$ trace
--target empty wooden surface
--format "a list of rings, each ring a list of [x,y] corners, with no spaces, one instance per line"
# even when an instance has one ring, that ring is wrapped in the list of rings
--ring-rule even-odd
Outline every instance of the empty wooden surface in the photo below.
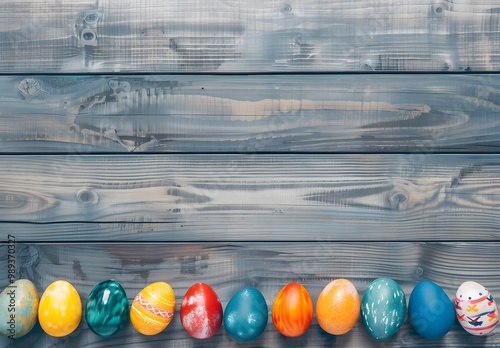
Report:
[[[323,152],[416,152],[427,153],[456,151],[496,153],[499,145],[500,133],[500,75],[454,75],[404,74],[400,75],[318,75],[238,76],[157,75],[127,76],[43,76],[29,75],[0,77],[0,153],[74,153],[117,152],[196,153]]]
[[[132,156],[90,155],[0,156],[0,220],[4,222],[57,223],[79,223],[80,227],[72,232],[69,224],[23,228],[16,227],[18,237],[29,241],[135,240],[167,241],[178,240],[284,240],[382,240],[497,240],[499,233],[497,209],[500,201],[500,157],[496,155],[423,155],[418,153],[406,155],[196,155],[154,155]],[[97,225],[89,229],[83,228],[88,221]]]
[[[410,2],[387,0],[346,1],[342,0],[257,0],[253,1],[233,0],[204,1],[200,0],[148,1],[112,0],[97,1],[86,0],[72,1],[50,0],[11,0],[0,2],[0,72],[165,72],[358,71],[487,71],[498,70],[500,66],[500,7],[496,0],[418,0]]]

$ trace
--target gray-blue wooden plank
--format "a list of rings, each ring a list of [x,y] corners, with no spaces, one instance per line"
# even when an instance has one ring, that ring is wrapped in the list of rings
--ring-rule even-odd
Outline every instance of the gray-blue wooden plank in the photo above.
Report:
[[[0,221],[12,223],[81,223],[72,233],[69,225],[23,229],[27,233],[19,237],[27,240],[77,241],[88,240],[201,240],[318,240],[324,238],[354,240],[498,240],[498,205],[500,201],[500,155],[438,155],[417,153],[413,154],[306,155],[10,155],[0,156]],[[84,230],[85,223],[100,224],[95,228]],[[139,224],[123,228],[128,222]]]
[[[407,2],[392,0],[367,0],[359,1],[327,0],[254,1],[232,0],[205,1],[201,0],[148,1],[114,0],[97,1],[85,0],[72,1],[48,0],[10,0],[0,2],[0,72],[192,72],[317,71],[491,71],[500,69],[499,34],[500,7],[496,0],[456,0],[452,1],[418,0]]]
[[[135,76],[43,76],[29,75],[0,77],[0,153],[62,153],[128,152],[189,153],[330,152],[340,153],[393,152],[497,152],[500,138],[500,75],[435,75],[431,74],[377,75],[319,75],[252,76],[141,75]]]

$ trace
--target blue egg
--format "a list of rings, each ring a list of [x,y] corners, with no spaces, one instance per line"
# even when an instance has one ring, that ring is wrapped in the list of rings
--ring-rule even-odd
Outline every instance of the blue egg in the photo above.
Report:
[[[247,287],[239,291],[231,298],[226,307],[224,313],[224,323],[225,329],[230,336],[239,341],[244,342],[254,340],[262,334],[266,327],[268,320],[268,308],[264,297],[260,291],[252,287]]]
[[[361,303],[361,310],[363,322],[370,335],[375,338],[381,340],[389,338],[395,334],[403,324],[406,314],[406,298],[404,292],[399,284],[393,280],[388,278],[380,278],[373,281],[366,290]]]
[[[442,337],[451,330],[455,320],[455,311],[453,303],[444,291],[436,284],[430,281],[422,281],[416,285],[411,294],[409,302],[409,313],[410,323],[418,334],[426,338],[434,339]]]

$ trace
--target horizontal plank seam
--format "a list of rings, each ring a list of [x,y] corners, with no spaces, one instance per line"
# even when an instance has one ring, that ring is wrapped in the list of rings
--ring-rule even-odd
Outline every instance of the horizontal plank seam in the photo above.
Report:
[[[70,72],[66,73],[56,72],[32,72],[28,73],[18,72],[0,72],[0,77],[19,76],[52,76],[56,77],[73,76],[142,76],[146,75],[151,76],[283,76],[292,75],[296,76],[319,75],[327,75],[331,76],[342,75],[468,75],[472,76],[483,75],[500,75],[500,70],[456,71],[434,71],[430,70],[414,71],[394,71],[379,70],[375,71],[294,71],[248,72],[150,72],[146,71],[130,72],[125,71],[121,72]]]
[[[246,243],[275,244],[302,244],[306,243],[313,244],[364,244],[368,243],[373,244],[399,244],[403,243],[414,244],[458,244],[465,243],[470,244],[474,243],[477,244],[491,243],[498,244],[500,248],[500,240],[496,239],[469,240],[465,239],[443,240],[427,240],[423,239],[415,240],[362,240],[358,239],[346,240],[280,240],[226,240],[176,240],[172,241],[164,240],[149,240],[145,241],[137,240],[89,240],[55,241],[21,240],[16,238],[16,243],[29,244],[98,244],[104,245],[109,244],[194,244],[221,244],[228,245]],[[8,241],[1,240],[0,245],[8,245]]]

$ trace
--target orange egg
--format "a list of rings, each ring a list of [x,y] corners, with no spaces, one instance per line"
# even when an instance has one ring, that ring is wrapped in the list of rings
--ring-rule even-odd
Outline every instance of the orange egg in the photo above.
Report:
[[[137,331],[144,335],[155,335],[164,330],[171,321],[174,314],[175,304],[175,295],[171,286],[164,282],[157,282],[149,285],[139,292],[133,301],[130,312],[130,317],[132,324]]]
[[[283,335],[289,337],[297,337],[305,333],[311,324],[313,317],[313,306],[311,297],[305,287],[298,283],[292,282],[283,287],[277,295],[273,305],[272,314],[273,323],[278,331]]]
[[[336,279],[328,284],[321,292],[316,303],[316,315],[318,322],[322,329],[331,334],[336,335],[341,335],[346,333],[352,329],[360,316],[360,299],[357,290],[351,282],[345,279]]]
[[[82,305],[80,297],[76,289],[68,282],[64,280],[57,280],[48,286],[44,292],[40,300],[38,310],[38,316],[41,328],[49,335],[56,337],[62,337],[70,334],[77,328],[81,320],[82,312]]]

